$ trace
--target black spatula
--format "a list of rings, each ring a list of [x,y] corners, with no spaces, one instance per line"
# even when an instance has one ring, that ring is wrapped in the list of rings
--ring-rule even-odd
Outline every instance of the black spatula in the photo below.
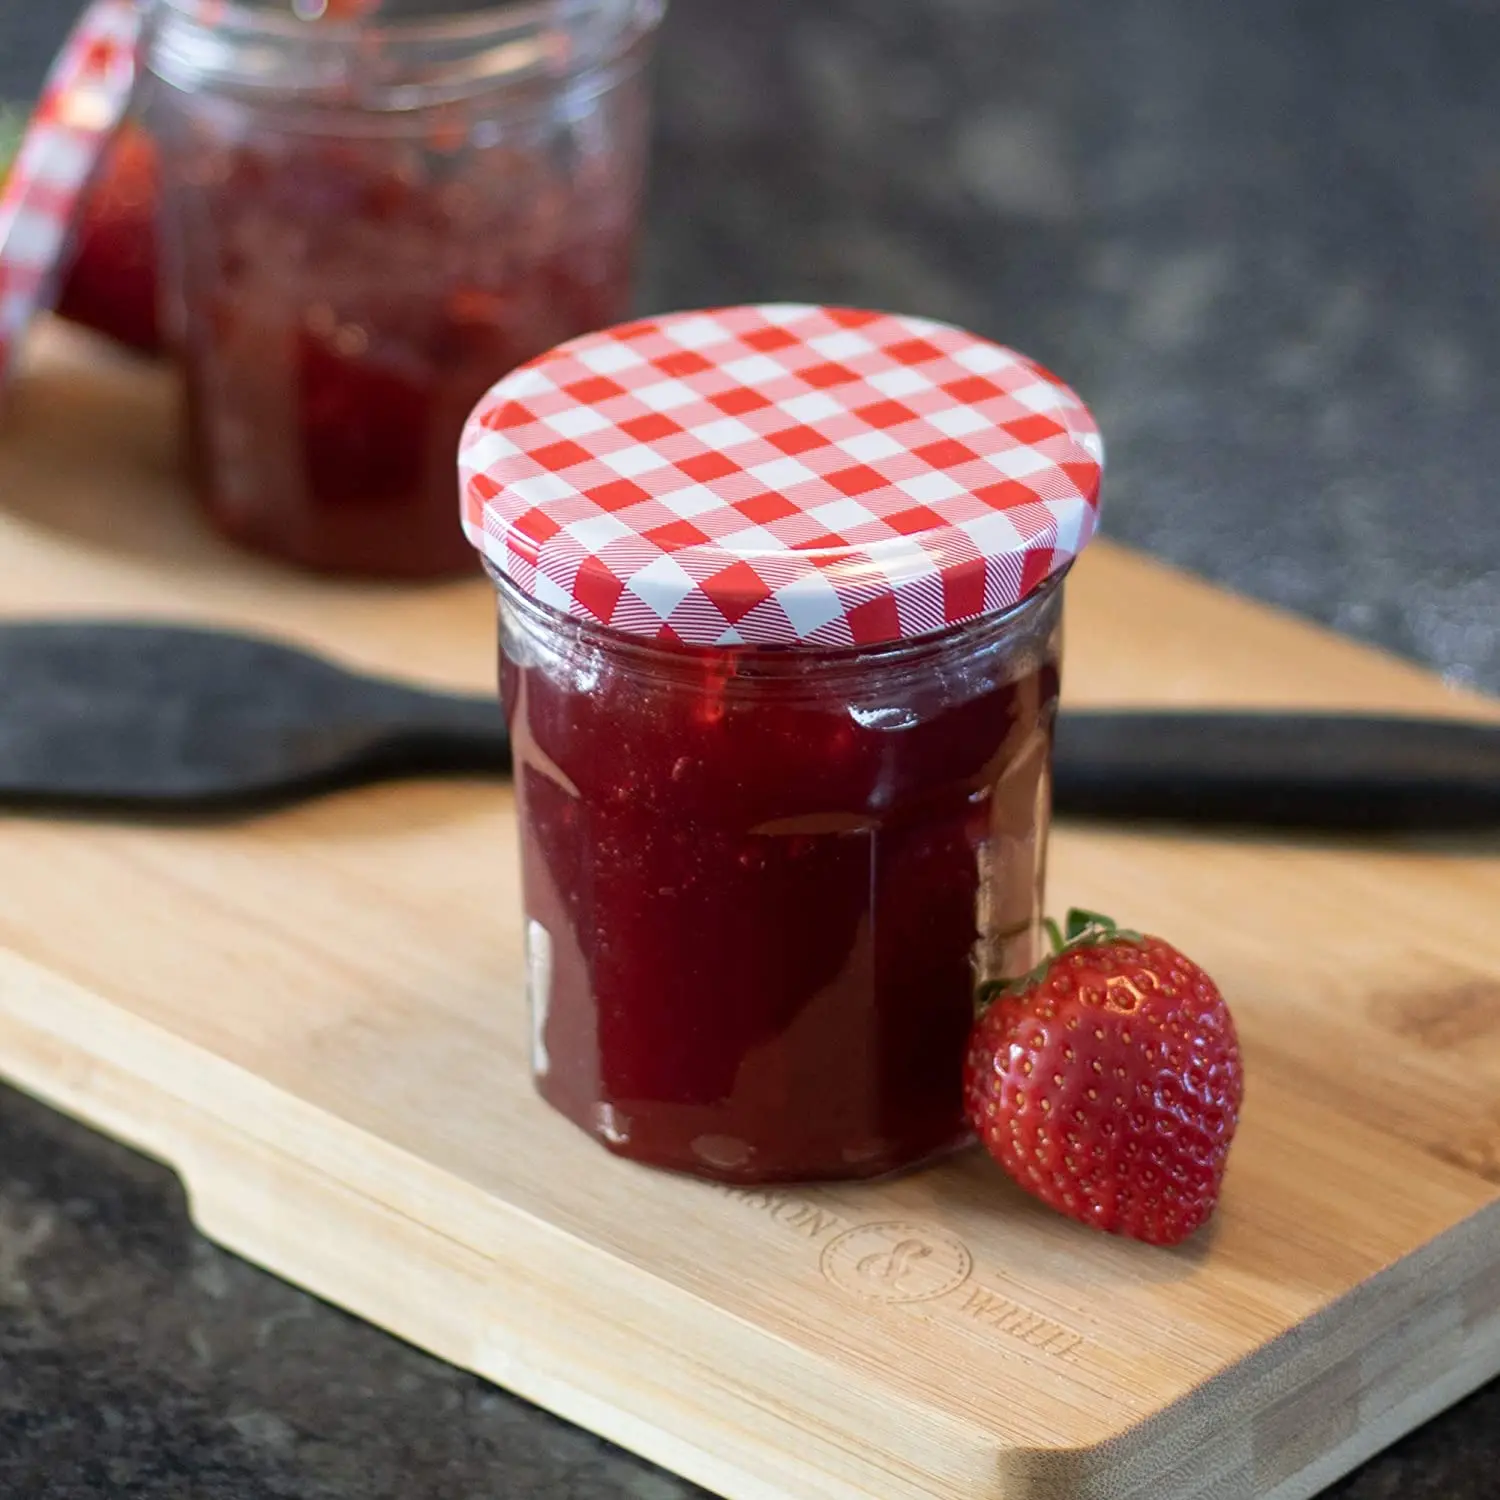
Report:
[[[382,778],[450,773],[499,774],[510,769],[510,753],[496,700],[455,696],[350,673],[320,658],[276,642],[221,632],[133,623],[52,622],[0,624],[0,803],[86,809],[228,812]],[[1500,726],[1458,721],[1295,714],[1065,711],[1059,724],[1055,795],[1058,812],[1111,819],[1154,819],[1311,828],[1444,830],[1500,827]]]
[[[131,623],[52,622],[0,624],[0,800],[84,807],[99,803],[188,810],[295,798],[326,789],[387,777],[448,772],[506,772],[511,760],[498,700],[447,695],[353,674],[309,653],[271,640],[217,631]]]

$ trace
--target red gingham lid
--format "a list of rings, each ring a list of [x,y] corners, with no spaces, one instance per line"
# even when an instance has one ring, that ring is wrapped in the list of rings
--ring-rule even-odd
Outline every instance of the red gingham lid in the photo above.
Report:
[[[0,193],[0,382],[5,378],[28,324],[53,290],[54,273],[64,253],[84,191],[125,114],[132,91],[140,18],[136,0],[95,0],[81,16],[56,59]]]
[[[501,379],[470,416],[459,460],[464,528],[493,568],[542,604],[580,619],[639,636],[699,645],[869,645],[917,637],[1015,604],[1076,555],[1095,529],[1103,453],[1096,427],[1079,398],[1047,371],[1013,351],[946,325],[912,317],[802,305],[764,305],[672,314],[594,333],[562,345]]]

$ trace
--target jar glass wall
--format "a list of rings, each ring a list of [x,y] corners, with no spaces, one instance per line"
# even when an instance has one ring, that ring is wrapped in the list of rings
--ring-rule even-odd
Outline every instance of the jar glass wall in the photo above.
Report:
[[[491,4],[433,19],[417,0],[386,0],[375,23],[301,23],[286,4],[158,0],[147,31],[148,121],[162,153],[165,322],[185,372],[190,449],[201,499],[223,529],[247,544],[315,568],[406,577],[472,568],[473,558],[453,515],[453,456],[469,409],[496,377],[565,338],[616,319],[625,307],[643,173],[648,99],[644,71],[660,0],[576,0],[566,5]]]
[[[932,636],[869,649],[687,648],[636,639],[553,612],[499,577],[502,692],[513,737],[528,937],[534,1071],[543,1096],[615,1152],[654,1164],[737,1182],[872,1176],[911,1166],[966,1140],[959,1081],[976,982],[1025,972],[1036,955],[1050,798],[1050,757],[1059,683],[1060,581],[1055,577],[1017,607]]]

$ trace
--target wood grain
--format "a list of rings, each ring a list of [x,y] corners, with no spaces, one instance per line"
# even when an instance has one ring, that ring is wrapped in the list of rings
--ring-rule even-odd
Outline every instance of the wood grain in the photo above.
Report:
[[[1226,1500],[1303,1497],[1500,1369],[1500,857],[1496,841],[1284,841],[1063,826],[1054,837],[1051,900],[1101,906],[1175,937],[1220,978],[1242,1025],[1251,1089],[1220,1215],[1193,1244],[1169,1253],[1095,1236],[1033,1205],[973,1154],[893,1183],[844,1189],[727,1192],[611,1159],[535,1100],[526,1082],[514,827],[508,791],[494,784],[441,782],[374,788],[225,828],[0,818],[0,1073],[175,1165],[204,1232],[294,1281],[734,1499]],[[180,489],[165,379],[54,328],[44,333],[0,429],[0,612],[143,613],[268,628],[359,665],[468,688],[492,677],[491,598],[482,580],[407,590],[316,582],[243,558],[205,532]],[[1332,705],[1500,716],[1500,704],[1101,544],[1069,583],[1067,692],[1073,701]],[[911,1237],[929,1251],[892,1281],[872,1282],[860,1266]]]

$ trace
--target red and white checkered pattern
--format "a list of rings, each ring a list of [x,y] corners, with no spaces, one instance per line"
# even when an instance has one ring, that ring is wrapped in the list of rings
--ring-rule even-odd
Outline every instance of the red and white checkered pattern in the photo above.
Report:
[[[53,285],[83,193],[127,110],[133,85],[140,16],[135,0],[97,0],[85,11],[59,53],[0,194],[0,382],[7,376],[15,353],[32,318],[54,290]]]
[[[466,427],[459,460],[465,530],[492,567],[545,606],[633,635],[697,645],[867,645],[918,637],[1015,604],[1076,555],[1095,529],[1103,449],[1089,412],[1068,386],[1015,352],[949,326],[911,317],[801,305],[766,305],[674,314],[583,336],[510,373],[480,403]]]

